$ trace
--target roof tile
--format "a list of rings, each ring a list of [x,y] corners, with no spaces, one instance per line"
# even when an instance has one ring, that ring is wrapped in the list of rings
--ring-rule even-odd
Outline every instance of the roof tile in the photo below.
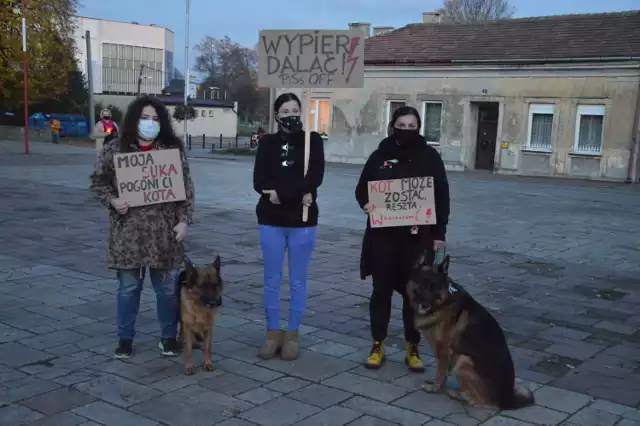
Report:
[[[451,24],[447,23],[411,24],[393,31],[367,39],[365,46],[365,65],[381,65],[404,64],[408,65],[431,64],[444,64],[461,61],[512,62],[556,62],[569,59],[576,61],[597,58],[640,57],[640,11],[596,14],[551,16],[493,21],[482,24]]]

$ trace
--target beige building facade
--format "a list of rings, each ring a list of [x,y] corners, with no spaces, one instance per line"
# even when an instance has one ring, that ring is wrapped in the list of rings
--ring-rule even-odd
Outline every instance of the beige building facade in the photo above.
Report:
[[[490,57],[462,52],[447,61],[411,61],[410,52],[404,52],[402,61],[389,61],[390,53],[375,50],[396,42],[400,49],[407,40],[420,44],[420,30],[427,29],[430,33],[426,40],[443,39],[449,33],[460,33],[460,25],[432,22],[432,14],[425,14],[425,23],[408,26],[410,34],[401,34],[405,29],[381,32],[368,40],[365,55],[365,89],[345,89],[330,91],[314,91],[308,122],[313,130],[325,129],[325,153],[329,161],[363,163],[386,135],[390,117],[395,108],[406,104],[417,108],[423,120],[422,133],[430,144],[439,150],[449,170],[488,170],[496,173],[580,178],[617,181],[638,181],[637,159],[638,119],[640,99],[640,13],[635,13],[631,23],[637,22],[637,43],[627,43],[629,53],[608,58],[565,57],[557,58],[539,57],[541,52],[530,52],[527,58],[506,58],[488,42],[483,43]],[[534,24],[552,27],[561,18],[573,20],[586,14],[564,17],[538,18]],[[523,32],[534,32],[528,20],[511,20],[505,25],[524,25]],[[538,44],[562,42],[563,35],[559,34],[556,40],[538,40]],[[565,37],[578,37],[577,31],[570,27]],[[616,14],[599,15],[600,21]],[[467,25],[461,31],[472,31],[474,26]],[[363,27],[368,35],[367,24],[354,24]],[[375,43],[385,37],[385,43]],[[438,57],[439,51],[429,57]]]

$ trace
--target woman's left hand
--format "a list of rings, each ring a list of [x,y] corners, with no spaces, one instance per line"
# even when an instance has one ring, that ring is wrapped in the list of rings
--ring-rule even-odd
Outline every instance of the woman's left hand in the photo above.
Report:
[[[446,245],[445,241],[439,240],[434,240],[433,244],[433,248],[436,252],[446,247]]]
[[[180,222],[172,229],[175,233],[175,239],[179,242],[180,242],[186,237],[188,230],[188,226],[185,222]]]
[[[313,203],[313,197],[311,193],[306,193],[308,194],[304,194],[302,202],[303,204],[304,205],[308,207]]]

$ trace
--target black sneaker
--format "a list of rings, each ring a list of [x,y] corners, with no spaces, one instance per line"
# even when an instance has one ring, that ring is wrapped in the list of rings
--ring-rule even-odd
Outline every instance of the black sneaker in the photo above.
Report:
[[[114,353],[114,357],[117,359],[127,359],[131,357],[133,353],[132,340],[121,339]]]
[[[178,356],[180,349],[179,345],[176,339],[172,338],[173,339],[164,339],[159,342],[159,347],[161,350],[163,356],[171,357]]]

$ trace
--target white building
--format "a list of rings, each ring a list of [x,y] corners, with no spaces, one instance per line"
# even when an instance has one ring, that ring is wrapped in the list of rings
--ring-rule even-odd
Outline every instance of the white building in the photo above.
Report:
[[[232,138],[236,136],[237,132],[237,110],[238,106],[237,102],[232,102],[213,100],[193,99],[188,103],[195,108],[196,114],[193,120],[189,120],[188,125],[188,133],[195,138],[203,136],[210,138],[215,138],[221,136],[224,138]],[[159,98],[168,108],[170,115],[173,115],[176,104],[182,104],[183,100],[180,98],[171,98],[163,97]],[[184,123],[173,120],[175,134],[182,137],[184,134]]]
[[[87,76],[87,57],[85,35],[86,31],[90,31],[93,81],[93,91],[97,94],[138,94],[138,81],[142,72],[140,93],[160,94],[163,88],[168,85],[173,76],[174,64],[174,33],[166,28],[158,27],[153,24],[143,25],[136,22],[128,23],[83,17],[76,17],[76,28],[74,36],[80,68]]]

